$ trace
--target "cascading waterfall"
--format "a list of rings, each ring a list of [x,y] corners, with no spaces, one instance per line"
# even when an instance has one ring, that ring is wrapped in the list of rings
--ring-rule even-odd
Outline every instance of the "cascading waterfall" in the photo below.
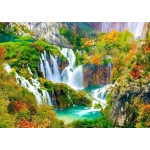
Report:
[[[53,82],[60,82],[60,74],[57,63],[57,58],[56,56],[54,60],[54,58],[50,53],[50,58],[52,67],[51,68],[52,72]]]
[[[49,80],[53,81],[51,69],[49,64],[47,60],[44,60],[45,64],[45,77]]]
[[[19,76],[16,72],[16,79],[17,83],[21,83],[21,86],[28,89],[29,91],[33,93],[38,101],[38,103],[42,103],[42,96],[38,91],[37,87],[33,86],[28,80],[21,76]]]
[[[60,74],[57,63],[57,59],[56,57],[54,58],[50,53],[49,58],[48,56],[45,50],[44,53],[41,54],[40,63],[40,68],[43,73],[43,76],[47,79],[54,82],[60,82]],[[51,61],[49,63],[48,59]]]
[[[16,80],[17,84],[21,84],[22,87],[26,88],[35,95],[36,98],[39,104],[43,102],[43,100],[47,99],[45,100],[47,100],[49,105],[52,105],[51,99],[47,91],[42,89],[42,94],[37,90],[42,88],[40,88],[40,81],[39,83],[38,78],[34,79],[31,77],[32,84],[26,79],[25,78],[21,76],[16,73],[15,72]],[[11,68],[6,62],[5,69],[9,74],[11,72]],[[30,69],[29,66],[28,69]]]
[[[43,74],[44,78],[46,77],[45,74],[44,64],[43,61],[45,60],[40,58],[40,68]]]
[[[61,74],[61,80],[62,82],[67,84],[75,89],[82,89],[84,88],[83,83],[83,72],[82,65],[79,65],[76,69],[75,65],[75,62],[76,58],[74,53],[72,49],[65,48],[61,48],[63,49],[59,51],[66,57],[69,62],[69,66],[64,69]]]
[[[41,54],[40,63],[40,68],[43,73],[43,76],[47,79],[53,82],[58,83],[56,82],[61,82],[66,84],[70,86],[75,89],[82,89],[84,88],[83,83],[83,72],[82,65],[80,65],[77,67],[75,67],[75,62],[76,58],[74,53],[72,49],[64,48],[63,49],[59,51],[66,57],[70,65],[65,68],[64,69],[60,75],[60,73],[58,67],[57,61],[57,57],[54,58],[50,53],[49,58],[45,50],[43,54]],[[50,61],[47,60],[49,59]]]
[[[52,106],[52,101],[47,91],[42,89],[43,99],[47,101],[46,102],[48,103],[48,105]]]
[[[103,104],[107,103],[106,102],[105,99],[106,101],[106,93],[108,89],[112,86],[112,84],[108,84],[104,86],[99,89],[93,90],[93,97],[97,100],[101,102]]]

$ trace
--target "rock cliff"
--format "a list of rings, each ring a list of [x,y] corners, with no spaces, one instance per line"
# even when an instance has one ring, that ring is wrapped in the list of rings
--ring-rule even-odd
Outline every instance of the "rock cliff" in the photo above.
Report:
[[[102,85],[110,83],[110,78],[111,70],[105,65],[98,66],[94,65],[87,64],[83,66],[83,71],[84,69],[83,73],[84,79],[84,86],[87,87],[91,85],[94,86]]]
[[[135,79],[129,80],[126,77],[121,80],[115,83],[113,88],[112,89],[112,107],[110,115],[110,120],[117,126],[124,126],[125,123],[127,125],[134,124],[135,117],[136,117],[132,111],[132,108],[128,109],[128,104],[130,105],[134,104],[135,99],[137,99],[137,98],[145,103],[150,104],[150,84],[147,79],[143,79],[133,80]]]

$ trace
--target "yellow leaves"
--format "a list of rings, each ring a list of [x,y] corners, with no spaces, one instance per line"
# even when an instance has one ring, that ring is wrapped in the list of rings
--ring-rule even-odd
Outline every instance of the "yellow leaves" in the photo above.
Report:
[[[80,39],[82,40],[84,44],[83,47],[90,47],[94,45],[95,45],[95,39],[85,38]]]
[[[150,127],[150,105],[148,104],[141,104],[139,107],[137,121],[136,126],[137,128],[146,127]]]
[[[89,61],[91,65],[92,64],[93,66],[93,64],[98,65],[100,65],[100,57],[97,55],[95,55],[91,57]]]
[[[107,33],[101,36],[100,40],[104,40],[104,41],[109,43],[116,42],[118,39],[119,32],[115,30],[113,30],[109,33]]]

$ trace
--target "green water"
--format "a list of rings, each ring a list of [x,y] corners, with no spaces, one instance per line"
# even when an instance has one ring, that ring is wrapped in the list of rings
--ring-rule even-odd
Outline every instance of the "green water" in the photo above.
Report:
[[[13,41],[17,38],[16,37],[12,35],[0,34],[0,42],[6,42]]]
[[[98,118],[102,115],[99,110],[93,109],[85,106],[81,106],[75,105],[77,106],[73,106],[62,110],[56,110],[57,118],[61,120],[64,120],[66,124],[67,123],[70,123],[76,120],[83,120],[85,119],[90,120]]]
[[[0,43],[5,42],[21,42],[25,41],[30,42],[35,42],[35,40],[33,39],[27,39],[23,38],[20,36],[16,36],[8,34],[0,34]]]

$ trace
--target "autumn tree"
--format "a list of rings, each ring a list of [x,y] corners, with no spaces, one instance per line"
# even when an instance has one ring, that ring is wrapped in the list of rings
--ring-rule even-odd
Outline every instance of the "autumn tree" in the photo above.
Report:
[[[100,65],[100,57],[97,55],[95,55],[91,57],[89,61],[90,63],[90,64],[94,65],[94,64],[98,66]]]
[[[1,62],[5,62],[5,54],[6,48],[0,46],[0,59],[3,61]]]

